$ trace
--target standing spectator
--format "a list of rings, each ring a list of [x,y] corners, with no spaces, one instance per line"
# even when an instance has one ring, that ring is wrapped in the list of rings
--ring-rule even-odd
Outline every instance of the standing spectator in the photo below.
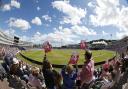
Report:
[[[45,82],[47,89],[57,89],[55,80],[56,80],[55,72],[53,71],[55,71],[52,66],[50,62],[48,60],[44,60],[43,62],[43,66],[42,71],[44,75]]]
[[[116,61],[116,64],[115,64],[113,72],[115,73],[115,77],[114,81],[118,84],[121,76],[121,68],[120,67],[121,63],[118,61]]]
[[[56,89],[62,89],[62,77],[60,73],[55,70],[53,70],[53,72],[55,77],[54,78]]]
[[[128,67],[128,48],[127,46],[126,52],[124,56],[124,59],[122,60],[123,64],[123,71],[127,71],[126,70]]]
[[[84,64],[80,73],[81,85],[81,89],[89,89],[89,87],[92,81],[93,81],[94,67],[94,61],[92,59],[92,52],[89,50],[87,50],[85,54],[85,60]]]
[[[77,76],[78,69],[77,66],[75,71],[73,66],[69,64],[70,65],[68,65],[62,69],[61,73],[63,78],[63,85],[64,89],[75,89],[75,83]]]
[[[109,64],[107,61],[104,65],[103,63],[102,69],[103,69],[101,74],[100,79],[103,79],[109,76],[110,75],[109,70],[110,65]]]

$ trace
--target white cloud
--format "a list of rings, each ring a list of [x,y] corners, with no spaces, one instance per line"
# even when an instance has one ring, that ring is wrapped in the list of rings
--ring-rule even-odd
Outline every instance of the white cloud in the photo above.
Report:
[[[25,20],[20,18],[21,19],[11,18],[10,18],[8,22],[10,27],[13,27],[18,28],[22,30],[27,30],[31,28],[31,27],[28,21]]]
[[[10,4],[5,4],[2,8],[3,11],[10,11],[11,9],[11,8]]]
[[[70,27],[72,28],[64,28],[61,26],[57,27],[59,28],[54,28],[54,32],[53,32],[46,34],[41,34],[40,32],[36,32],[32,38],[32,42],[37,43],[42,43],[42,42],[47,40],[54,44],[55,45],[59,45],[61,42],[61,40],[63,45],[66,44],[72,44],[80,42],[82,36],[87,37],[85,36],[93,35],[97,35],[97,34],[94,30],[86,28],[85,26],[81,26],[75,25],[75,26]]]
[[[80,35],[84,35],[82,36],[86,35],[84,36],[91,35],[96,35],[97,34],[94,30],[90,29],[86,28],[88,27],[82,26],[74,25],[76,26],[71,27],[72,30],[75,34]]]
[[[69,23],[73,25],[81,24],[81,19],[85,17],[86,15],[86,9],[83,9],[71,6],[69,3],[70,2],[62,1],[56,1],[52,2],[53,9],[54,8],[55,8],[60,11],[64,13],[65,15],[63,18],[63,23]]]
[[[61,32],[60,33],[57,29],[55,32],[47,34],[41,34],[40,32],[36,32],[32,38],[32,42],[39,44],[37,43],[43,43],[45,41],[49,41],[54,45],[61,46],[59,45],[60,43],[62,39],[63,44],[75,43],[77,41],[73,42],[75,41],[71,39],[76,37],[76,36],[65,31]],[[62,36],[63,34],[63,38]],[[67,33],[68,33],[68,34],[67,35]],[[69,36],[69,34],[70,34],[70,35]],[[64,38],[65,38],[65,39],[64,40]]]
[[[45,38],[46,40],[47,34],[41,34],[40,32],[36,32],[31,39],[31,41],[34,43],[38,43],[36,44],[40,43],[44,43],[43,42]]]
[[[102,35],[105,36],[109,34],[110,33],[104,32],[106,31],[102,31]]]
[[[10,3],[3,5],[2,10],[5,11],[9,11],[13,8],[18,8],[19,10],[20,6],[20,3],[19,2],[15,0],[11,0],[11,3]]]
[[[20,8],[20,3],[15,0],[11,0],[11,6],[16,8]]]
[[[41,17],[47,21],[51,22],[52,20],[50,16],[48,15],[44,15]]]
[[[118,32],[116,32],[116,37],[119,39],[124,38],[122,37],[128,36],[128,30],[126,31],[127,30],[122,30]]]
[[[30,37],[23,35],[24,36],[20,36],[20,38],[23,42],[24,41],[30,42]]]
[[[122,37],[128,36],[128,31],[127,33],[125,32],[116,32],[116,37],[119,39],[124,38]]]
[[[90,15],[90,19],[91,23],[95,26],[108,26],[112,25],[118,28],[119,29],[117,33],[116,34],[117,38],[124,37],[122,36],[126,35],[128,36],[127,32],[128,33],[127,27],[128,29],[128,7],[123,6],[125,5],[120,4],[119,0],[96,0],[95,4],[92,4],[96,7],[95,8],[93,11],[94,14]]]
[[[123,7],[120,12],[119,15],[119,19],[118,17],[119,21],[118,19],[119,23],[118,21],[119,24],[116,25],[119,26],[121,30],[128,31],[128,7]]]
[[[89,2],[88,5],[90,7],[95,7],[95,3],[93,2]]]
[[[25,41],[30,41],[34,43],[38,44],[40,43],[41,45],[44,41],[48,41],[51,42],[53,46],[61,46],[61,41],[62,43],[62,45],[69,44],[76,44],[80,42],[81,38],[81,37],[85,37],[91,35],[91,36],[93,35],[97,35],[97,34],[94,30],[90,29],[88,29],[84,26],[75,25],[75,26],[70,27],[72,28],[64,28],[61,26],[57,27],[59,28],[54,28],[54,31],[50,33],[47,34],[45,33],[36,32],[32,37],[25,36],[21,36],[20,38]]]
[[[93,24],[93,25],[97,26],[101,25],[99,26],[112,25],[118,24],[119,10],[118,5],[119,7],[119,0],[96,0],[95,8],[93,12],[96,13],[94,15],[90,15],[90,19]]]
[[[39,17],[35,17],[34,20],[33,18],[31,22],[36,25],[42,25],[41,19]]]
[[[41,9],[38,5],[37,10],[38,11]]]
[[[14,36],[15,32],[15,30],[13,29],[9,29],[7,30],[3,30],[5,31],[3,32],[9,36]]]
[[[11,29],[4,29],[0,28],[0,32],[1,31],[7,35],[7,36],[12,37],[15,35],[15,30],[10,28]]]

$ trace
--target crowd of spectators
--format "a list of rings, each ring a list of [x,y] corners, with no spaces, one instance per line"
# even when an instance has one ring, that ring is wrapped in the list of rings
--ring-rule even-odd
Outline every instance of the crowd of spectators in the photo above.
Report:
[[[70,64],[65,65],[61,70],[62,71],[59,71],[53,68],[51,63],[49,62],[47,57],[45,54],[44,59],[44,60],[42,64],[42,67],[39,67],[33,66],[21,60],[19,60],[15,55],[20,52],[19,51],[16,47],[9,47],[5,48],[1,48],[1,59],[3,59],[3,61],[2,65],[6,72],[6,76],[5,77],[7,78],[9,83],[12,83],[14,89],[128,89],[126,88],[128,85],[127,86],[128,70],[128,50],[124,53],[122,57],[115,57],[112,61],[108,61],[99,67],[95,67],[94,64],[94,60],[92,56],[92,52],[90,50],[86,50],[84,55],[85,59],[85,61],[83,64],[82,68],[80,70],[77,66],[77,64],[74,65]],[[14,80],[14,81],[11,80],[15,79]],[[16,83],[13,82],[16,81]],[[1,75],[1,71],[0,73]]]

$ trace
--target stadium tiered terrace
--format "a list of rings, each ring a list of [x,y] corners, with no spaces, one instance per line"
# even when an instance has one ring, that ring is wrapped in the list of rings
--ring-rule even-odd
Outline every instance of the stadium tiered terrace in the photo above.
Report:
[[[5,32],[0,31],[0,44],[3,45],[14,45],[14,37],[9,36],[4,33]],[[28,42],[19,40],[19,43],[17,44],[18,46],[27,47],[32,47],[33,45],[33,43],[32,42]]]

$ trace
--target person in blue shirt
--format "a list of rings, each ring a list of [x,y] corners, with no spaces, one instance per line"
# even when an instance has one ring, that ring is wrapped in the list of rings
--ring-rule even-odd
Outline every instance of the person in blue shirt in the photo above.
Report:
[[[76,69],[74,69],[74,67],[70,64],[69,63],[66,67],[65,65],[61,72],[63,79],[63,89],[75,89],[75,84],[77,76],[78,69],[76,64],[75,67],[76,65]]]

